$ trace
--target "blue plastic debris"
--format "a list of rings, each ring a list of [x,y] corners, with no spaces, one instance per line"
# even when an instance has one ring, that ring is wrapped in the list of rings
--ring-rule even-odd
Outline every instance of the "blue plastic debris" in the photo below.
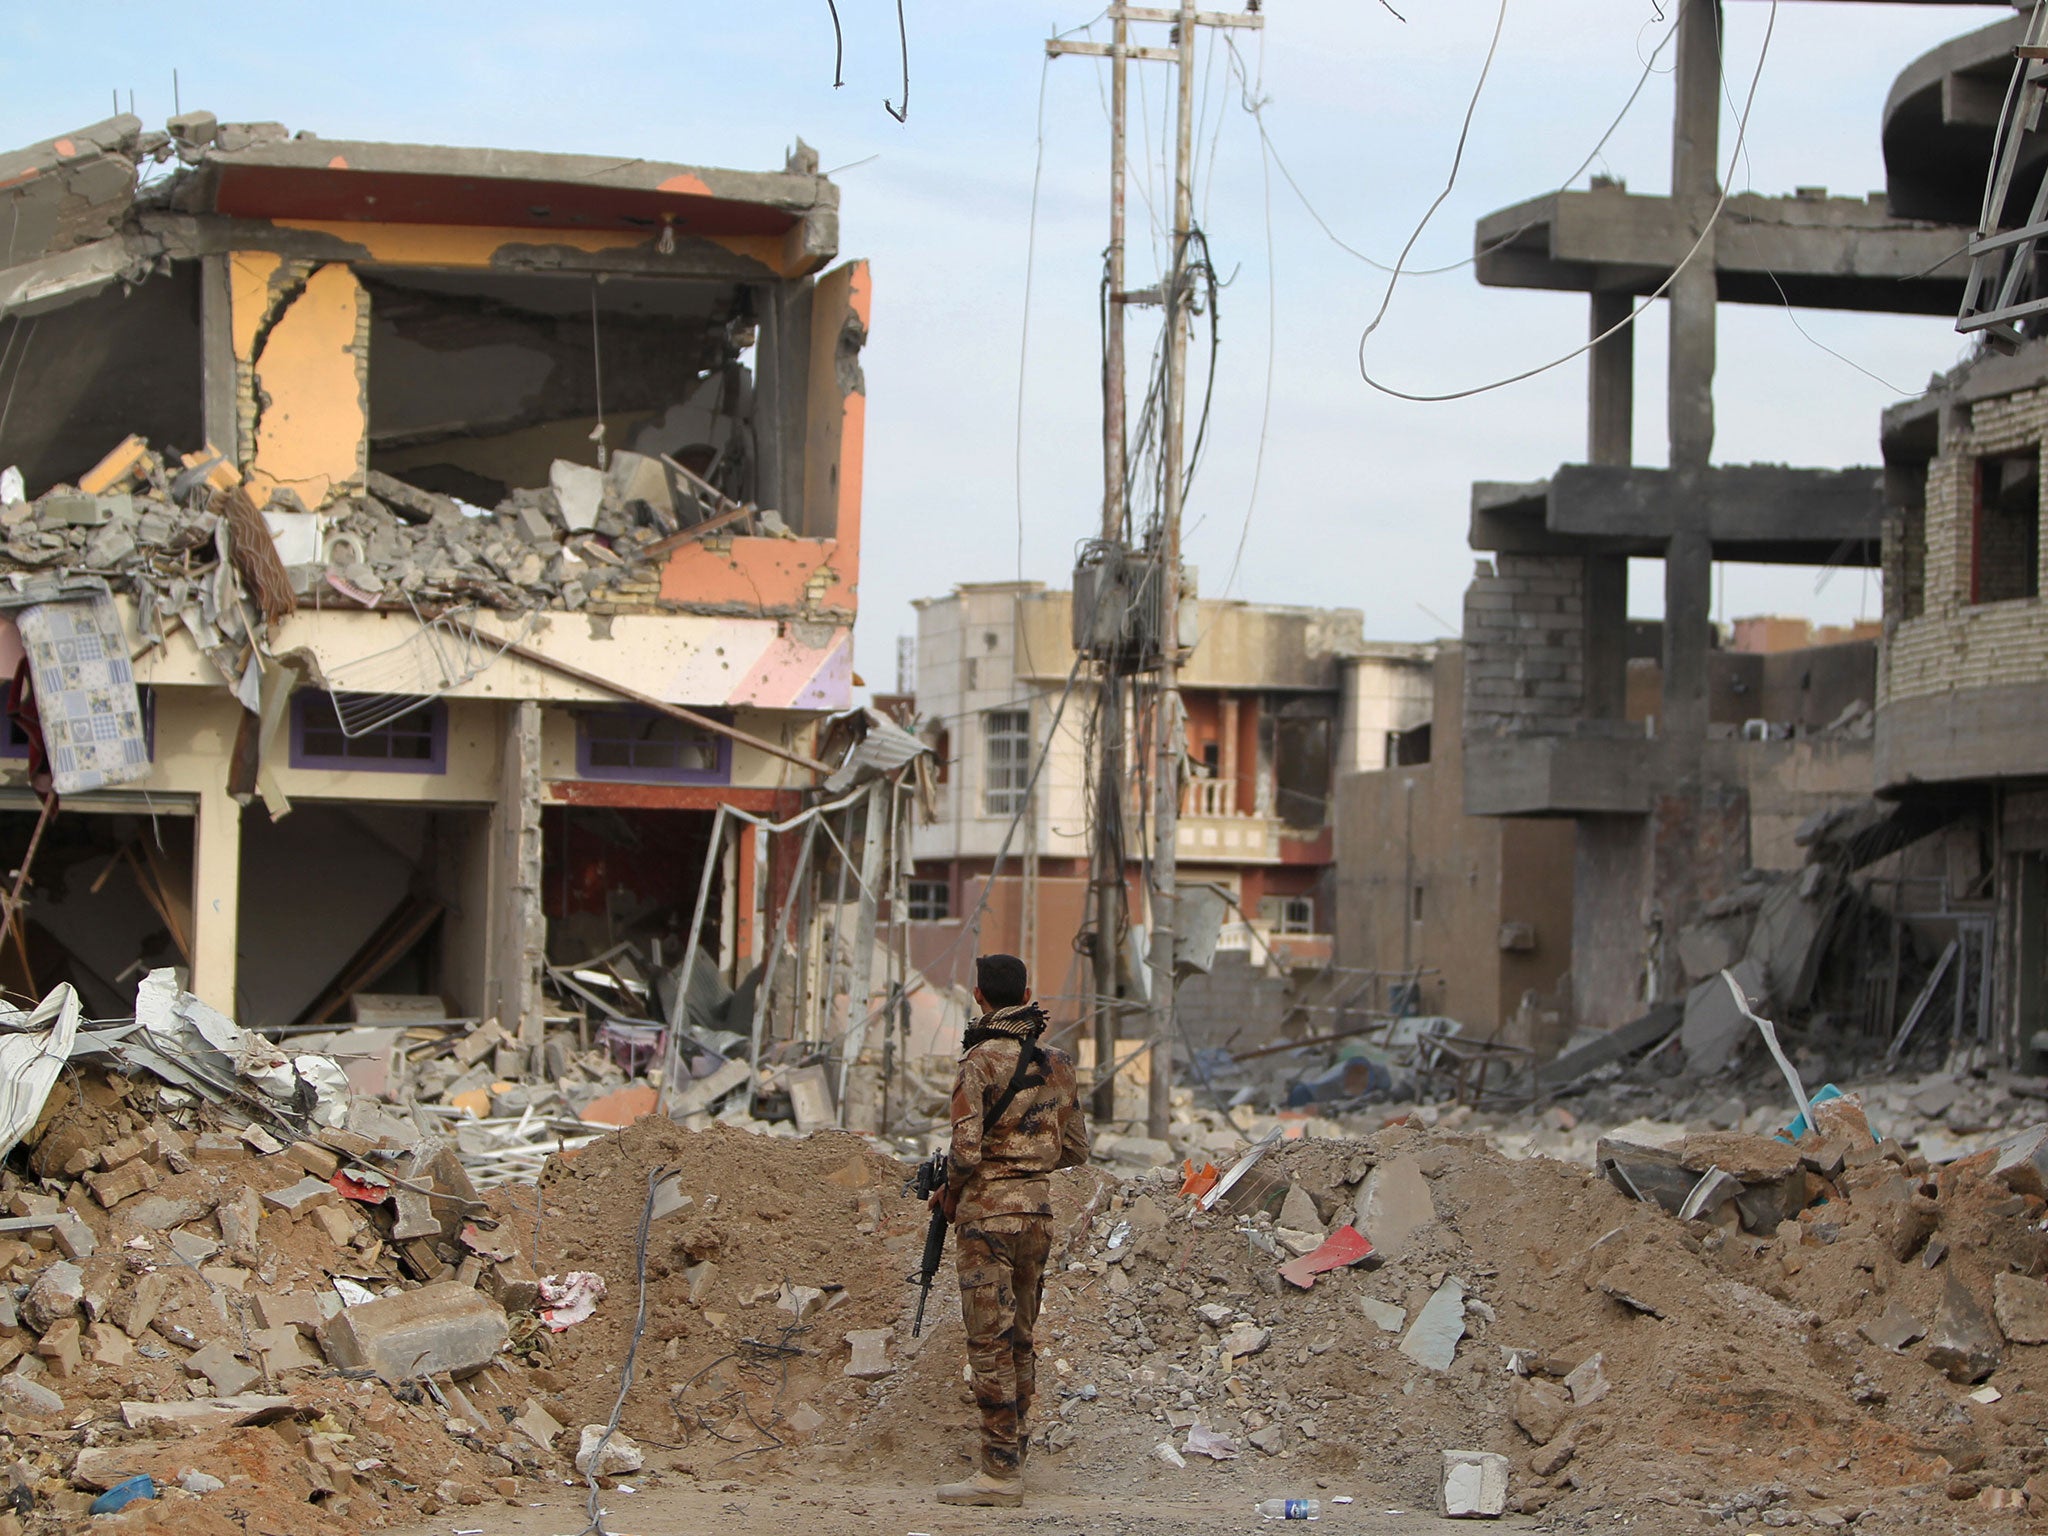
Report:
[[[156,1499],[157,1491],[153,1478],[147,1474],[140,1474],[118,1483],[101,1494],[91,1504],[89,1512],[94,1515],[118,1513],[133,1502]]]

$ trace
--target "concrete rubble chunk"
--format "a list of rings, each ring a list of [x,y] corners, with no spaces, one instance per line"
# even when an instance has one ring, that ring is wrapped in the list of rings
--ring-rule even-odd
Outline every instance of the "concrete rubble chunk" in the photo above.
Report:
[[[1881,1316],[1858,1325],[1858,1333],[1871,1343],[1894,1352],[1901,1351],[1912,1343],[1925,1336],[1926,1329],[1901,1302],[1893,1301]]]
[[[234,1351],[222,1344],[217,1343],[204,1346],[185,1359],[182,1366],[188,1375],[203,1376],[214,1385],[217,1395],[230,1396],[246,1391],[260,1381],[262,1373],[237,1357]]]
[[[1575,1407],[1584,1408],[1602,1400],[1612,1388],[1604,1370],[1604,1353],[1596,1352],[1564,1376],[1564,1385],[1570,1393]]]
[[[1569,1463],[1575,1454],[1576,1446],[1572,1439],[1565,1437],[1556,1440],[1532,1453],[1529,1459],[1529,1469],[1539,1476],[1553,1476]]]
[[[615,1476],[639,1471],[645,1463],[644,1452],[622,1431],[614,1429],[607,1438],[605,1425],[587,1425],[582,1430],[575,1462],[576,1471],[587,1476]]]
[[[1368,1296],[1361,1296],[1360,1306],[1366,1317],[1383,1332],[1400,1333],[1407,1327],[1408,1319],[1404,1308],[1399,1305]]]
[[[122,1401],[121,1419],[129,1429],[142,1429],[158,1424],[184,1428],[198,1428],[232,1424],[250,1416],[293,1407],[293,1398],[277,1395],[242,1394],[183,1402]]]
[[[1197,1319],[1212,1328],[1222,1329],[1232,1322],[1236,1314],[1234,1308],[1220,1303],[1204,1303],[1194,1308]]]
[[[844,1336],[851,1350],[851,1357],[843,1372],[846,1376],[861,1380],[877,1380],[892,1373],[896,1367],[887,1359],[887,1348],[894,1335],[893,1328],[848,1331]]]
[[[1568,1389],[1543,1378],[1530,1377],[1520,1380],[1516,1387],[1513,1414],[1516,1422],[1535,1444],[1542,1446],[1554,1440],[1571,1415],[1574,1405]]]
[[[565,1429],[537,1400],[529,1398],[520,1413],[512,1422],[511,1426],[543,1452],[550,1452]]]
[[[429,1374],[464,1374],[489,1364],[508,1339],[509,1329],[504,1309],[468,1285],[447,1280],[343,1309],[323,1328],[322,1343],[329,1362],[343,1369],[372,1369],[383,1380],[394,1383]]]
[[[1375,1166],[1367,1177],[1357,1203],[1355,1225],[1366,1236],[1383,1262],[1391,1263],[1403,1257],[1414,1245],[1415,1236],[1435,1221],[1435,1207],[1419,1162],[1411,1156],[1401,1156]]]
[[[2016,1193],[2048,1197],[2048,1124],[2031,1127],[2003,1139],[1999,1144],[1999,1155],[1992,1169],[1992,1176],[2001,1180]]]
[[[1726,1068],[1756,1031],[1738,1009],[1725,981],[1717,973],[1697,983],[1685,997],[1680,1039],[1689,1071],[1703,1078]],[[1761,960],[1749,957],[1729,971],[1757,1011],[1769,1017],[1767,973]]]
[[[1247,1442],[1267,1456],[1276,1456],[1285,1448],[1285,1432],[1282,1426],[1273,1424],[1252,1432],[1246,1436]]]
[[[1443,1462],[1442,1500],[1446,1518],[1497,1518],[1505,1513],[1508,1489],[1509,1463],[1506,1457],[1495,1453],[1446,1449],[1442,1454]]]
[[[40,1333],[61,1319],[76,1316],[84,1296],[83,1272],[76,1264],[59,1260],[46,1266],[22,1299],[20,1310],[22,1321]]]
[[[151,1232],[164,1232],[200,1218],[207,1209],[202,1201],[151,1194],[135,1201],[121,1212],[122,1217],[141,1230]]]
[[[1450,1277],[1444,1280],[1418,1314],[1399,1347],[1401,1353],[1425,1368],[1437,1371],[1447,1371],[1455,1360],[1456,1345],[1465,1335],[1465,1290],[1458,1278]]]
[[[265,1192],[262,1197],[264,1203],[281,1212],[296,1219],[317,1205],[331,1203],[341,1198],[338,1192],[327,1181],[310,1176],[280,1190]]]
[[[2008,1342],[2027,1345],[2048,1344],[2048,1283],[2013,1272],[2001,1272],[1994,1277],[1994,1318]]]
[[[114,1320],[129,1338],[136,1339],[149,1329],[161,1304],[169,1279],[161,1270],[152,1270],[139,1277]]]
[[[1965,1286],[1951,1273],[1946,1280],[1942,1301],[1928,1335],[1926,1360],[1956,1383],[1967,1385],[1981,1381],[1995,1370],[2001,1357],[2001,1342],[1994,1323]]]
[[[262,1355],[268,1372],[273,1375],[280,1375],[291,1370],[316,1368],[323,1363],[319,1355],[307,1347],[306,1337],[298,1327],[284,1326],[249,1330],[249,1344]]]
[[[1323,1220],[1313,1199],[1299,1184],[1290,1184],[1276,1221],[1276,1227],[1286,1230],[1316,1234],[1319,1241],[1323,1231]]]
[[[65,1409],[64,1400],[58,1393],[16,1372],[0,1378],[0,1410],[36,1417],[50,1418],[62,1414]]]
[[[1233,1360],[1256,1355],[1267,1348],[1271,1337],[1271,1329],[1249,1322],[1240,1322],[1224,1333],[1220,1342],[1224,1353]]]

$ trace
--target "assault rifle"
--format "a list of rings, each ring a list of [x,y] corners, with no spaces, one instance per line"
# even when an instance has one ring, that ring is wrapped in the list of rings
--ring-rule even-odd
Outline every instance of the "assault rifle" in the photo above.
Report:
[[[913,1327],[913,1339],[920,1336],[923,1316],[933,1282],[942,1264],[948,1221],[943,1209],[931,1209],[919,1271],[911,1279],[920,1289]],[[947,1187],[948,1154],[939,1151],[920,1163],[905,1193],[914,1193],[921,1200],[928,1201],[932,1194]]]

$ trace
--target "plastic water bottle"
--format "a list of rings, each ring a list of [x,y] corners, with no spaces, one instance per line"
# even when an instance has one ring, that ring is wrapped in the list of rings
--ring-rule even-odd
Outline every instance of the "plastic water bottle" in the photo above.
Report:
[[[1266,1519],[1305,1520],[1312,1521],[1318,1519],[1320,1514],[1320,1501],[1315,1499],[1287,1499],[1273,1498],[1261,1501],[1256,1506],[1257,1514]]]

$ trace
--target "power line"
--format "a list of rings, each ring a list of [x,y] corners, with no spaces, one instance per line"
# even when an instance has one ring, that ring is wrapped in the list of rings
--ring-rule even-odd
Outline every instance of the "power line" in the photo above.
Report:
[[[1264,124],[1263,111],[1271,103],[1261,96],[1245,98],[1240,105],[1253,117],[1267,151],[1305,211],[1334,245],[1372,269],[1393,274],[1398,269],[1380,261],[1342,239],[1311,201],[1278,150]],[[1552,195],[1566,192],[1599,157],[1628,116],[1654,72],[1656,61],[1676,36],[1675,22],[1647,59],[1632,91],[1588,154],[1559,185]],[[1401,269],[1401,276],[1440,275],[1462,270],[1517,239],[1536,225],[1532,223],[1520,226],[1464,258],[1431,268]],[[1228,40],[1241,86],[1250,84],[1233,41]]]
[[[1773,37],[1778,13],[1778,0],[1772,0],[1765,35],[1738,122],[1736,148],[1713,211],[1690,248],[1670,272],[1625,318],[1563,356],[1492,382],[1455,391],[1433,394],[1405,392],[1374,379],[1364,365],[1365,344],[1384,318],[1400,274],[1398,267],[1377,314],[1361,335],[1359,346],[1359,364],[1361,379],[1375,391],[1415,403],[1439,403],[1467,398],[1521,382],[1573,361],[1634,323],[1651,304],[1663,296],[1699,253],[1726,208],[1735,163],[1745,151],[1747,125]],[[1454,159],[1450,180],[1410,239],[1410,247],[1455,183],[1459,160]],[[1487,74],[1484,67],[1465,120],[1467,130]],[[1461,159],[1466,135],[1461,131],[1457,156]]]
[[[1255,111],[1252,118],[1260,133],[1265,248],[1268,266],[1268,345],[1259,432],[1245,516],[1221,594],[1227,600],[1237,578],[1257,505],[1270,424],[1277,346],[1277,270],[1272,209],[1271,159],[1262,123]],[[1260,38],[1259,87],[1263,85],[1264,34]],[[1226,39],[1236,57],[1234,40]]]

